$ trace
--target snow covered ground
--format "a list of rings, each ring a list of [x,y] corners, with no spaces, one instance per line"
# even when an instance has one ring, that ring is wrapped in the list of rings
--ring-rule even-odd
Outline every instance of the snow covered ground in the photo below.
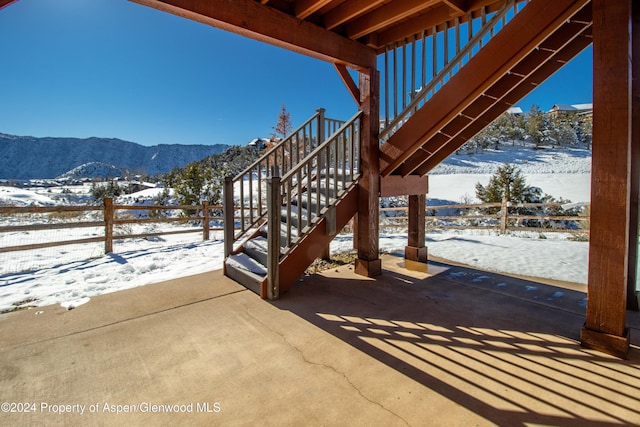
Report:
[[[114,254],[104,255],[102,245],[71,245],[36,251],[0,254],[0,311],[23,306],[40,306],[55,304],[71,307],[88,302],[92,296],[222,268],[223,248],[221,231],[212,233],[211,240],[203,242],[198,232],[157,238],[115,241]],[[500,236],[493,231],[468,231],[428,232],[426,242],[430,254],[483,269],[586,284],[588,243],[567,240],[567,235],[556,233],[525,233]],[[509,150],[471,155],[453,156],[435,170],[430,179],[430,198],[456,203],[475,194],[475,183],[480,182],[485,185],[496,168],[506,161],[519,165],[529,184],[540,187],[545,193],[577,202],[589,201],[590,152],[583,150],[542,150],[534,152],[529,149],[515,148]],[[43,204],[58,201],[62,194],[48,194],[43,190],[19,190],[0,186],[0,198],[4,203]],[[402,253],[406,244],[406,233],[381,235],[380,248],[388,252]],[[333,251],[344,251],[352,249],[352,235],[346,234],[337,237],[331,245]],[[29,270],[21,273],[3,272],[3,268],[11,265],[14,270]],[[0,236],[0,247],[16,244],[3,241],[3,232]],[[147,196],[154,191],[145,189]],[[133,200],[141,195],[128,196]]]

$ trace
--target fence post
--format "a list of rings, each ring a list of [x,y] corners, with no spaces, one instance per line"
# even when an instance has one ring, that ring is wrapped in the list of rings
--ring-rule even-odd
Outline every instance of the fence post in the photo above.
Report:
[[[105,197],[103,201],[104,208],[103,212],[104,216],[105,230],[105,254],[112,253],[113,251],[113,227],[114,215],[113,198],[109,197]]]
[[[223,218],[224,224],[223,223],[224,231],[224,254],[225,258],[231,255],[233,248],[235,225],[234,227],[235,219],[234,199],[233,192],[233,177],[225,177],[223,191]]]
[[[202,202],[203,232],[203,240],[205,241],[209,240],[209,233],[210,231],[209,226],[210,216],[209,207],[209,203],[206,199]]]
[[[507,225],[508,209],[508,205],[506,196],[503,196],[501,204],[501,209],[500,230],[500,234],[506,234]]]
[[[267,279],[267,297],[270,301],[279,298],[279,270],[281,227],[281,210],[280,177],[273,177],[268,180],[267,189],[267,208],[268,216],[267,220],[268,234],[268,249],[267,253],[268,261],[267,270],[268,268]]]

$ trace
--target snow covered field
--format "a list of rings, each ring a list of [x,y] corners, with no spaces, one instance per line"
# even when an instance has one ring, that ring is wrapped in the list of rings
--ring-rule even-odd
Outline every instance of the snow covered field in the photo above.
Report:
[[[36,251],[0,254],[0,266],[19,263],[19,269],[30,270],[22,273],[4,273],[0,267],[0,311],[23,306],[41,306],[58,303],[68,307],[88,302],[92,296],[222,268],[223,248],[221,232],[213,232],[209,241],[203,242],[199,233],[167,236],[148,240],[140,239],[117,241],[114,246],[115,254],[103,255],[103,245],[71,245]],[[500,236],[493,232],[468,230],[427,233],[427,243],[429,254],[483,269],[586,284],[588,243],[567,240],[566,235],[558,233],[525,233]],[[459,203],[462,199],[474,196],[476,181],[486,185],[492,172],[503,163],[508,161],[520,167],[529,184],[542,188],[543,192],[575,202],[589,201],[590,183],[590,153],[585,150],[539,150],[515,148],[509,150],[471,155],[453,156],[435,170],[430,179],[430,199]],[[33,191],[0,187],[0,201],[9,204],[36,202],[43,205],[58,201],[70,194],[47,194],[44,189]],[[406,244],[406,233],[381,235],[380,247],[383,251],[402,253]],[[331,245],[333,251],[344,251],[352,249],[352,235],[346,234],[337,237]],[[0,247],[16,244],[4,241],[1,233]]]

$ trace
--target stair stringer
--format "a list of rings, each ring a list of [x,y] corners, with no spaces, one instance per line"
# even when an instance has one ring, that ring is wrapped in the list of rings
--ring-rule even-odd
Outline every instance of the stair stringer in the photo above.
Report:
[[[448,140],[479,118],[480,112],[502,101],[491,92],[495,87],[503,90],[520,78],[526,78],[526,76],[511,74],[512,70],[529,58],[535,56],[537,52],[549,52],[548,56],[552,56],[551,50],[538,51],[537,48],[558,31],[559,35],[566,27],[569,19],[589,9],[589,0],[534,0],[517,15],[508,24],[456,74],[417,111],[381,146],[380,153],[381,176],[386,176],[399,173],[404,176],[412,173],[415,168],[407,167],[405,162],[419,165],[446,145]],[[505,103],[498,108],[507,109],[511,106]],[[523,25],[523,23],[534,22],[534,25]],[[550,60],[547,56],[540,63]],[[434,142],[427,146],[426,141]],[[415,157],[423,158],[416,162]],[[503,61],[495,60],[503,57]]]
[[[279,262],[279,291],[282,292],[286,291],[297,282],[309,265],[317,258],[321,256],[324,250],[336,236],[327,234],[327,217],[325,215],[308,234],[289,251]],[[357,212],[358,202],[358,183],[350,187],[334,206],[336,211],[336,230],[341,230]],[[261,289],[261,295],[266,295],[266,282]]]

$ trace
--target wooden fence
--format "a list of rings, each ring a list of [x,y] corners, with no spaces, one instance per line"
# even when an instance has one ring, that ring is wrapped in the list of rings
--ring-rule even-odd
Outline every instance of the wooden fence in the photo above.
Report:
[[[128,238],[145,238],[166,235],[201,232],[203,240],[208,240],[210,231],[223,231],[223,228],[210,228],[210,221],[223,221],[223,215],[211,215],[212,210],[222,212],[222,206],[211,206],[206,202],[196,206],[138,206],[114,205],[112,198],[105,198],[102,206],[9,207],[0,207],[0,215],[31,214],[53,214],[62,215],[76,212],[83,213],[94,211],[102,211],[101,220],[0,226],[0,232],[25,232],[42,230],[71,229],[94,227],[104,228],[104,235],[100,236],[73,240],[54,241],[4,247],[0,247],[0,253],[38,249],[65,245],[104,242],[106,254],[113,252],[113,241]],[[517,211],[527,208],[557,208],[562,205],[558,203],[544,204],[527,204],[511,205],[504,200],[503,203],[427,206],[427,214],[425,218],[427,229],[473,229],[496,229],[503,234],[508,230],[539,231],[549,232],[557,231],[588,234],[589,216],[565,215],[530,215],[518,214]],[[199,228],[139,233],[114,234],[114,227],[120,225],[135,224],[188,222],[196,221],[202,224]],[[382,228],[407,228],[406,207],[380,208]],[[169,210],[181,210],[192,213],[178,217],[163,217],[158,213]],[[119,211],[125,212],[138,211],[146,211],[155,213],[144,218],[137,218],[131,215],[118,215]],[[522,227],[522,221],[546,222],[550,227]],[[554,227],[554,224],[569,221],[582,225],[578,228]],[[458,215],[437,215],[438,211],[456,210]],[[479,210],[496,209],[496,214],[477,213]],[[385,216],[386,212],[405,212],[405,215]],[[483,222],[490,225],[481,226],[469,224]],[[461,225],[452,225],[456,221]]]
[[[427,229],[496,229],[500,234],[504,234],[508,231],[516,231],[559,232],[588,234],[590,221],[588,204],[574,205],[584,208],[580,215],[528,214],[519,213],[524,210],[531,209],[557,209],[567,204],[560,203],[529,203],[513,204],[503,199],[502,203],[464,204],[432,206],[427,206],[425,219]],[[407,207],[387,207],[380,208],[381,220],[388,224],[381,224],[381,227],[397,228],[407,228]],[[457,215],[442,215],[437,212],[449,210],[457,211]],[[401,212],[401,215],[385,216],[385,212]],[[537,226],[527,226],[527,222],[539,224]],[[496,210],[495,214],[485,213],[490,210]],[[566,226],[573,223],[574,227]],[[482,222],[486,225],[476,225]],[[456,222],[460,225],[452,225]]]
[[[210,206],[206,201],[201,205],[155,206],[141,206],[113,205],[113,198],[105,198],[102,206],[78,206],[24,207],[0,207],[0,215],[33,214],[47,214],[62,215],[76,212],[81,213],[96,211],[102,211],[102,220],[44,223],[18,225],[0,226],[0,232],[24,232],[45,230],[72,229],[96,227],[104,227],[104,235],[90,238],[37,243],[4,247],[0,247],[0,253],[38,249],[65,245],[104,242],[105,246],[105,253],[113,253],[113,241],[128,238],[145,238],[157,236],[198,232],[202,232],[203,240],[208,240],[210,231],[221,231],[223,228],[210,228],[210,221],[223,219],[222,215],[212,216],[210,211],[217,210],[222,211],[222,206]],[[114,226],[130,224],[135,224],[188,222],[197,221],[203,225],[199,228],[140,233],[114,234]],[[158,217],[136,218],[129,215],[119,216],[117,211],[147,211],[155,213]],[[194,213],[178,217],[162,217],[157,213],[170,210],[181,210]]]

